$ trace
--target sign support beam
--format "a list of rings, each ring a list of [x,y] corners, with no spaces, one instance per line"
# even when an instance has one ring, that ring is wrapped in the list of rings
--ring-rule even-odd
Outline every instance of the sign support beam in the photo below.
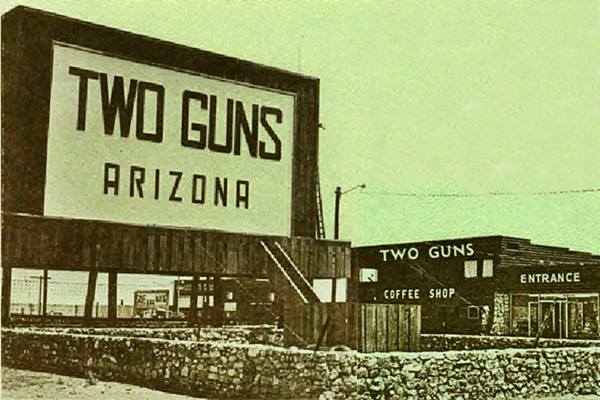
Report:
[[[108,317],[109,323],[113,324],[116,323],[117,317],[117,272],[109,272],[108,275]]]
[[[11,294],[12,272],[12,267],[8,266],[3,266],[2,269],[2,307],[1,311],[2,325],[5,326],[10,322],[10,312]]]
[[[42,318],[42,323],[45,323],[47,314],[47,308],[48,286],[48,269],[44,269],[43,274],[42,298],[42,312],[41,310]]]
[[[198,309],[197,305],[198,293],[198,281],[199,279],[198,274],[194,274],[191,285],[190,302],[190,306],[188,314],[188,324],[191,326],[196,326],[198,322]]]
[[[93,315],[94,301],[96,289],[96,285],[98,272],[94,270],[89,272],[88,281],[87,291],[85,303],[84,314],[84,318],[86,323],[90,323],[92,319]]]

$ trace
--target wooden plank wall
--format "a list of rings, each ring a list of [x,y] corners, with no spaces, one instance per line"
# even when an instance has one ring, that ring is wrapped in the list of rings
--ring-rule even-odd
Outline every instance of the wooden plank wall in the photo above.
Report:
[[[329,303],[293,305],[284,307],[284,338],[287,345],[305,346],[316,344],[322,327],[329,315],[330,324],[322,346],[344,345],[363,352],[418,351],[420,347],[421,317],[421,307],[417,305],[395,304],[366,304],[350,302],[344,303]]]
[[[421,305],[395,304],[360,304],[360,315],[358,319],[360,336],[359,337],[359,351],[364,352],[414,351],[418,351],[420,347],[421,315]]]
[[[111,272],[191,275],[197,273],[236,276],[272,277],[272,262],[261,246],[261,241],[271,244],[278,242],[308,279],[317,278],[350,278],[350,246],[348,242],[317,240],[313,238],[260,236],[213,231],[172,228],[147,227],[98,221],[75,220],[2,213],[2,260],[3,266],[53,269],[60,270],[94,270]]]
[[[356,349],[358,345],[357,312],[359,304],[346,302],[344,303],[319,303],[292,305],[284,305],[284,340],[287,345],[306,346],[316,344],[323,326],[329,316],[329,328],[321,346],[327,347],[339,345],[343,345]]]

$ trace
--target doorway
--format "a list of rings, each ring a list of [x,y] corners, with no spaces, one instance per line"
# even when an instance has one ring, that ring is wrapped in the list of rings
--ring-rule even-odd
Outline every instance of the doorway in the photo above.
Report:
[[[541,297],[534,301],[528,302],[528,332],[529,336],[536,336],[550,338],[564,338],[568,337],[568,312],[566,296],[551,298],[545,298]]]

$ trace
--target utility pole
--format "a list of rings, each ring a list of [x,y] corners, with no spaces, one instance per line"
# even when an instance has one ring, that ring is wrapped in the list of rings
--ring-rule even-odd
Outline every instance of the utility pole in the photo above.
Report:
[[[45,318],[47,314],[47,308],[48,286],[48,280],[50,279],[48,275],[48,269],[44,269],[43,276],[42,280],[43,278],[44,285],[43,283],[42,302],[42,321],[46,322],[45,321]]]
[[[43,276],[30,276],[29,279],[36,279],[39,281],[38,302],[38,306],[37,310],[39,316],[45,315],[47,298],[47,283],[49,279],[47,271],[46,269]]]
[[[337,186],[335,192],[335,210],[334,231],[334,239],[339,239],[339,207],[342,193],[341,191],[341,187]]]
[[[335,194],[335,208],[334,231],[334,239],[339,239],[339,216],[341,196],[344,194],[352,191],[359,188],[361,189],[366,188],[366,184],[361,184],[353,187],[343,192],[340,186],[336,187]]]

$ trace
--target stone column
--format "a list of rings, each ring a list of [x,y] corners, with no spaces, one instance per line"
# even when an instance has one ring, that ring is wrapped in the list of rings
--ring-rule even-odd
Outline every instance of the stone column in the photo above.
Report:
[[[510,295],[506,293],[495,292],[494,297],[493,317],[492,326],[490,332],[493,335],[508,335],[510,331]]]

